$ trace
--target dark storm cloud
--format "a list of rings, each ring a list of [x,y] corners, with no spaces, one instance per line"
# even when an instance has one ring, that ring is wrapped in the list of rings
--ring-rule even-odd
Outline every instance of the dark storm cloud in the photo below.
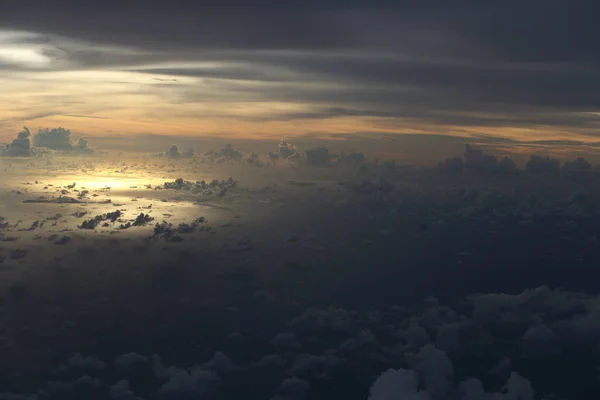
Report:
[[[453,102],[459,101],[463,98],[474,102],[489,101],[527,105],[561,106],[572,108],[594,108],[600,101],[600,78],[594,66],[566,64],[557,65],[549,64],[522,65],[516,64],[479,64],[451,61],[420,61],[397,59],[386,57],[307,55],[285,55],[273,56],[256,54],[245,60],[246,65],[205,68],[154,68],[142,71],[157,74],[235,80],[280,81],[286,80],[307,83],[317,82],[342,84],[352,88],[362,84],[377,88],[383,95],[378,101],[385,102],[385,90],[397,89],[401,98],[406,98],[406,91],[420,89],[418,93],[452,96]],[[227,60],[227,55],[223,54],[220,60]],[[280,71],[269,71],[276,66]],[[363,98],[362,89],[358,97]],[[242,60],[230,60],[238,63]]]
[[[346,1],[334,0],[297,2],[293,4],[263,0],[249,4],[240,0],[228,0],[207,4],[190,1],[136,1],[130,2],[106,1],[93,3],[62,0],[50,3],[39,0],[12,1],[4,6],[0,22],[3,26],[31,29],[108,42],[135,45],[204,48],[310,48],[371,47],[410,48],[419,53],[435,49],[437,54],[460,50],[460,57],[538,61],[598,60],[594,38],[600,29],[593,19],[598,6],[588,0],[573,1],[561,0],[520,2],[513,0],[485,3],[468,0],[445,2],[437,0],[421,1],[377,1],[367,4],[358,0]],[[450,37],[456,39],[455,46],[448,46]],[[413,36],[398,36],[394,34],[411,32]]]
[[[222,92],[214,100],[230,98],[222,93],[234,93],[242,101],[278,101],[318,103],[312,111],[293,114],[273,115],[273,119],[329,118],[343,116],[378,117],[401,117],[434,124],[494,126],[561,127],[586,130],[591,135],[599,122],[597,116],[580,112],[596,110],[600,104],[600,55],[594,39],[600,35],[600,27],[593,18],[600,7],[586,0],[476,2],[467,0],[448,2],[437,0],[370,3],[332,0],[299,2],[293,5],[263,0],[249,4],[238,0],[226,0],[208,6],[192,1],[101,2],[87,3],[64,0],[50,3],[39,0],[11,1],[0,16],[0,27],[38,32],[40,36],[21,39],[34,43],[48,43],[56,35],[104,44],[107,48],[51,49],[48,54],[68,62],[62,68],[106,68],[135,71],[181,78],[203,78],[203,86]],[[212,95],[189,87],[171,95],[181,102],[207,101]],[[218,62],[218,65],[181,67],[180,62]],[[0,68],[14,69],[18,66],[5,65]],[[244,85],[247,81],[265,85]]]

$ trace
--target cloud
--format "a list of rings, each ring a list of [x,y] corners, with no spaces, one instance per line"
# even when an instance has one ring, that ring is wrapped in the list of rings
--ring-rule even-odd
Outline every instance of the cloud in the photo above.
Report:
[[[10,143],[0,146],[0,156],[15,156],[26,157],[44,154],[47,149],[63,151],[76,152],[87,154],[93,153],[93,150],[89,148],[87,140],[80,138],[76,144],[71,143],[71,132],[65,128],[46,129],[41,129],[36,133],[32,135],[28,127],[24,127],[22,131],[17,134],[17,138]]]
[[[111,400],[142,400],[134,395],[134,394],[131,390],[129,383],[125,380],[121,380],[116,383],[110,387],[109,391],[109,395]]]
[[[459,157],[450,157],[438,163],[438,168],[441,172],[448,173],[462,173],[464,169],[464,163],[463,158]]]
[[[344,360],[334,355],[329,354],[327,355],[322,355],[301,354],[294,358],[291,372],[294,375],[322,379],[326,379],[333,371],[336,368],[342,364]]]
[[[381,374],[373,384],[370,390],[370,394],[367,400],[390,400],[394,398],[399,398],[409,400],[430,400],[430,395],[426,392],[418,389],[418,382],[417,377],[414,371],[403,369],[394,370],[395,369],[391,369]]]
[[[166,383],[161,387],[158,398],[162,400],[191,400],[208,396],[215,387],[220,381],[214,372],[209,370],[196,369],[188,370],[179,369],[170,374]]]
[[[213,358],[208,362],[202,365],[202,368],[206,368],[214,371],[219,374],[229,373],[236,370],[238,368],[234,364],[230,357],[222,352],[218,351],[213,355]]]
[[[568,175],[575,176],[583,174],[588,174],[592,172],[592,164],[582,157],[578,157],[573,160],[568,160],[563,163],[562,168],[563,173]]]
[[[556,175],[560,174],[560,160],[547,156],[530,155],[530,158],[525,166],[526,171],[533,174],[552,175],[556,176]]]
[[[287,399],[285,398],[296,399],[301,398],[301,396],[306,396],[310,389],[310,385],[307,381],[294,377],[288,378],[281,382],[277,390],[279,397],[275,398],[280,398]]]
[[[273,337],[273,338],[270,342],[273,346],[289,350],[296,350],[302,347],[299,341],[297,336],[291,332],[285,333],[280,333]]]
[[[126,376],[137,368],[149,366],[150,360],[146,357],[136,353],[127,353],[117,357],[114,362],[116,370],[123,376]]]
[[[47,128],[39,129],[37,133],[33,135],[33,143],[35,146],[47,148],[54,150],[73,151],[77,151],[85,153],[89,153],[93,152],[88,146],[88,142],[82,138],[80,138],[75,146],[72,142],[72,135],[70,130],[60,127],[58,128],[49,129]]]
[[[284,112],[275,108],[254,117],[274,121],[292,121],[302,119],[359,119],[372,128],[391,123],[397,128],[427,125],[429,132],[443,126],[522,128],[557,133],[564,128],[573,129],[572,134],[596,136],[600,87],[596,50],[592,38],[599,28],[591,17],[598,8],[591,3],[556,0],[544,5],[544,18],[540,18],[538,0],[526,5],[513,2],[478,4],[465,0],[450,6],[439,1],[363,4],[330,0],[326,5],[278,5],[271,1],[259,2],[252,11],[227,12],[225,4],[240,4],[232,0],[206,11],[186,0],[164,6],[154,1],[143,3],[144,13],[123,13],[123,6],[111,1],[82,6],[66,0],[64,10],[33,0],[10,6],[0,18],[4,41],[20,51],[20,60],[39,56],[52,62],[42,68],[51,71],[102,71],[104,76],[126,72],[140,87],[130,89],[135,93],[144,92],[170,103],[193,105],[219,102],[288,102],[305,107],[297,112]],[[245,119],[228,108],[221,107],[210,116]],[[498,22],[488,23],[493,15],[492,21],[512,20],[511,29]],[[19,73],[20,66],[8,65],[4,70]],[[78,22],[93,14],[95,19],[86,24]],[[567,14],[571,23],[563,23]]]
[[[80,396],[92,396],[96,392],[102,389],[105,383],[101,379],[93,378],[88,375],[84,375],[77,379],[71,381],[65,382],[54,381],[48,382],[47,387],[48,392],[52,395],[67,397],[79,395]]]
[[[427,400],[454,398],[459,398],[463,400],[479,400],[485,398],[511,399],[534,400],[534,391],[530,382],[522,377],[517,372],[512,372],[501,392],[493,393],[485,392],[482,382],[475,378],[470,378],[455,385],[453,380],[454,368],[452,362],[444,353],[432,346],[427,345],[413,358],[417,364],[414,370],[400,369],[390,369],[379,376],[371,387],[368,400],[382,400],[400,398],[404,399]],[[420,391],[420,385],[424,388]]]
[[[496,172],[505,173],[514,172],[517,170],[517,166],[515,162],[506,156],[500,161],[494,156],[482,153],[483,151],[475,149],[468,144],[465,145],[464,166],[467,169],[480,172]],[[456,165],[454,165],[455,169]]]
[[[342,343],[337,350],[338,352],[343,353],[348,353],[362,351],[366,349],[371,349],[376,348],[379,344],[375,335],[369,330],[363,330],[357,335],[347,340]]]
[[[431,397],[432,400],[447,398],[452,389],[452,377],[454,373],[454,368],[452,363],[446,353],[431,345],[425,345],[419,351],[411,360],[412,366],[420,380],[422,381]]]
[[[327,308],[312,308],[307,310],[303,313],[290,321],[290,327],[296,332],[313,332],[324,328],[340,332],[352,331],[355,327],[355,323],[350,312],[342,308],[331,307]]]
[[[404,340],[405,338],[407,348],[413,350],[417,350],[426,345],[430,340],[428,335],[425,329],[420,325],[416,319],[412,319],[409,325],[406,329],[403,334]]]
[[[327,148],[323,146],[322,147],[306,149],[305,152],[305,157],[307,165],[311,166],[324,167],[330,165],[330,160],[332,157]]]
[[[558,339],[551,328],[542,323],[538,325],[530,327],[525,333],[523,337],[524,354],[533,357],[556,357],[561,351],[559,344]]]
[[[71,368],[72,367],[85,370],[103,370],[106,364],[96,358],[92,357],[83,357],[80,353],[76,353],[69,359],[68,364]]]
[[[30,131],[25,127],[24,130],[18,133],[16,138],[9,144],[0,147],[0,155],[13,156],[28,157],[32,155],[31,150],[31,135]]]

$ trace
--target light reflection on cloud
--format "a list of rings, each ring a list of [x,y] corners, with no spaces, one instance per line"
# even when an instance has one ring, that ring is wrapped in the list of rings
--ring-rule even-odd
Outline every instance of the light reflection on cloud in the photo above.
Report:
[[[28,67],[43,67],[47,66],[51,63],[51,59],[45,55],[41,54],[40,50],[33,48],[19,48],[15,46],[7,46],[0,44],[0,62],[10,63],[22,65]]]

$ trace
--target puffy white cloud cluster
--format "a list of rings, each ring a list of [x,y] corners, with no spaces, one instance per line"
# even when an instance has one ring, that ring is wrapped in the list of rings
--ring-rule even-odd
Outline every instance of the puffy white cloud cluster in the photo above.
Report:
[[[121,380],[116,383],[110,387],[109,391],[109,395],[111,400],[144,400],[134,395],[131,389],[129,382],[125,380]]]
[[[190,191],[191,193],[203,195],[216,195],[220,197],[224,197],[228,190],[235,187],[237,183],[231,176],[226,180],[222,180],[220,181],[215,179],[209,182],[203,180],[194,182],[185,180],[182,178],[178,178],[174,181],[170,182],[165,182],[162,187],[165,189],[186,191]]]
[[[482,150],[473,148],[470,144],[466,144],[465,147],[464,157],[450,157],[439,163],[438,164],[438,170],[447,173],[461,173],[465,170],[482,173],[508,173],[517,171],[517,165],[512,159],[505,157],[500,160],[493,155],[485,154]]]
[[[332,370],[343,363],[343,360],[335,355],[331,354],[322,355],[304,354],[300,354],[293,360],[293,364],[290,372],[292,375],[310,378],[314,378],[325,379],[331,374]]]
[[[459,157],[449,157],[444,160],[438,163],[438,170],[445,173],[462,173],[464,170],[464,163],[463,158]]]
[[[560,174],[561,169],[559,160],[549,156],[545,156],[531,155],[525,166],[525,170],[532,174],[548,175],[555,176]]]
[[[273,337],[270,343],[274,346],[281,349],[296,350],[302,347],[298,339],[297,335],[291,332],[287,332],[285,333],[279,333]]]
[[[330,165],[330,161],[332,156],[329,151],[326,147],[322,146],[323,147],[310,148],[305,150],[305,156],[306,164],[310,166],[324,167]]]
[[[271,400],[295,400],[308,399],[309,389],[310,391],[310,386],[309,382],[295,377],[290,377],[292,378],[287,378],[281,383],[277,389],[277,394]]]
[[[437,167],[440,172],[461,174],[464,171],[469,171],[475,173],[506,173],[525,172],[530,175],[552,177],[557,177],[561,175],[571,177],[590,177],[597,171],[588,160],[582,157],[578,157],[570,160],[565,160],[562,164],[559,159],[549,156],[531,155],[521,170],[517,165],[515,161],[508,157],[504,157],[499,159],[495,156],[484,153],[482,149],[477,149],[466,143],[463,157],[449,157],[438,163]]]
[[[203,154],[203,159],[209,162],[218,163],[232,161],[238,161],[242,159],[244,155],[240,152],[234,149],[232,144],[226,144],[218,151],[209,151]]]
[[[330,307],[325,309],[313,308],[307,310],[299,316],[294,318],[290,323],[290,327],[296,332],[304,332],[323,329],[329,329],[344,332],[352,331],[355,326],[355,323],[353,314],[347,310],[340,308]]]
[[[163,156],[163,154],[168,158],[171,159],[191,159],[195,158],[196,154],[195,150],[193,148],[189,148],[188,150],[181,152],[179,146],[175,145],[172,145],[166,153],[159,153],[159,156]]]
[[[33,144],[36,146],[49,148],[55,150],[69,150],[72,148],[71,137],[72,136],[70,130],[60,127],[51,129],[45,128],[39,130],[33,137]]]
[[[282,138],[278,146],[278,152],[269,152],[268,157],[273,160],[277,160],[280,159],[285,160],[294,157],[297,153],[297,148],[286,140]]]
[[[272,166],[272,160],[268,160],[262,157],[256,153],[253,152],[248,155],[244,157],[244,159],[248,165],[249,165],[257,167],[263,167]]]
[[[114,212],[110,212],[105,214],[95,216],[93,219],[85,220],[78,226],[80,229],[93,230],[101,223],[105,226],[109,226],[109,220],[111,224],[115,222],[122,216],[122,212],[119,210],[115,210]]]
[[[49,129],[45,128],[39,129],[37,133],[32,134],[28,127],[24,128],[11,143],[0,146],[0,156],[6,156],[29,157],[44,154],[45,149],[86,154],[94,153],[92,149],[88,147],[88,141],[81,137],[74,145],[72,142],[72,134],[70,130],[61,127]]]
[[[22,131],[18,133],[16,138],[9,144],[4,145],[0,150],[0,155],[5,156],[24,157],[28,157],[32,155],[32,148],[31,139],[32,135],[26,126]]]
[[[189,223],[180,223],[177,227],[172,224],[165,221],[156,224],[153,231],[153,236],[150,238],[160,238],[172,242],[180,242],[185,239],[179,234],[189,234],[193,233],[197,230],[202,231],[210,231],[210,227],[206,228],[202,225],[205,221],[205,217],[200,217]]]
[[[458,383],[454,382],[454,365],[446,353],[431,345],[426,345],[415,355],[411,359],[411,369],[390,369],[379,376],[371,387],[368,400],[384,400],[403,399],[426,400],[446,400],[450,399],[469,400],[534,400],[534,391],[529,381],[515,372],[511,372],[510,377],[500,392],[486,392],[482,382],[475,378],[470,378]]]
[[[286,163],[294,165],[300,165],[321,167],[342,166],[358,167],[367,164],[367,160],[364,154],[359,152],[353,152],[347,153],[343,151],[339,153],[332,153],[326,146],[311,147],[301,150],[285,139],[281,139],[277,147],[277,151],[270,151],[265,154],[261,154],[254,151],[246,153],[236,150],[232,144],[227,144],[217,151],[212,150],[196,155],[193,148],[183,153],[177,145],[172,145],[166,152],[156,154],[160,157],[166,157],[173,160],[178,159],[193,158],[199,163],[235,163],[258,167],[270,167],[277,164]]]
[[[570,176],[575,176],[575,177],[583,175],[587,175],[593,172],[593,168],[592,164],[582,157],[578,157],[573,160],[568,160],[563,163],[562,168],[563,174]]]
[[[264,337],[264,345],[277,352],[237,364],[223,352],[214,352],[211,360],[189,367],[165,366],[159,356],[148,357],[135,353],[122,354],[106,364],[93,357],[74,355],[43,390],[52,394],[49,400],[70,398],[74,395],[123,400],[150,398],[159,400],[209,398],[214,394],[229,393],[226,386],[248,380],[270,382],[265,390],[277,400],[313,398],[313,391],[328,385],[348,385],[348,376],[371,376],[385,370],[372,384],[369,399],[466,400],[533,400],[548,397],[535,397],[534,386],[537,393],[549,394],[553,386],[552,380],[540,380],[540,374],[531,374],[532,384],[520,375],[529,376],[534,367],[540,369],[540,360],[557,361],[567,348],[591,359],[581,361],[584,368],[592,358],[600,365],[600,352],[589,352],[600,344],[600,297],[539,287],[516,294],[491,293],[472,296],[460,307],[461,313],[434,300],[428,301],[425,309],[418,312],[391,307],[372,312],[352,311],[339,308],[312,308],[290,321],[291,331]],[[236,340],[237,346],[247,340],[244,335]],[[570,370],[583,367],[571,364],[563,367]],[[153,381],[150,387],[139,383]],[[36,400],[48,400],[44,397],[31,397]]]
[[[68,362],[61,364],[54,374],[54,378],[46,383],[43,388],[34,394],[0,393],[0,399],[11,400],[55,400],[78,399],[143,400],[147,395],[156,400],[192,400],[208,398],[217,391],[222,382],[221,377],[238,370],[229,357],[218,351],[210,361],[190,368],[165,367],[160,357],[155,354],[151,359],[136,353],[123,354],[115,359],[113,364],[106,364],[93,357],[84,357],[79,354],[74,355]],[[290,391],[294,386],[291,382],[285,385]],[[145,391],[144,396],[139,394],[140,389]],[[149,387],[152,392],[148,393]]]

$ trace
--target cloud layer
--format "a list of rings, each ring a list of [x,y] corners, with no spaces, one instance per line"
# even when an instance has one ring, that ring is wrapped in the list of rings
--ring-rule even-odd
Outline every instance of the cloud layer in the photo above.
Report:
[[[588,1],[506,2],[484,4],[465,0],[449,4],[439,1],[375,2],[369,5],[353,1],[306,2],[301,5],[283,5],[263,0],[249,11],[240,1],[229,0],[207,10],[190,1],[129,3],[125,5],[112,1],[86,5],[66,0],[51,5],[33,0],[12,3],[0,18],[0,80],[9,85],[9,114],[4,123],[41,118],[92,125],[88,129],[106,133],[117,121],[123,130],[137,132],[215,132],[264,135],[286,128],[298,135],[303,131],[353,132],[360,130],[399,132],[410,130],[481,133],[484,129],[499,129],[504,136],[551,138],[577,137],[580,141],[597,134],[600,85],[597,63],[599,56],[593,41],[599,30],[592,17],[597,6]],[[44,90],[23,98],[39,86],[57,89],[51,97]]]

